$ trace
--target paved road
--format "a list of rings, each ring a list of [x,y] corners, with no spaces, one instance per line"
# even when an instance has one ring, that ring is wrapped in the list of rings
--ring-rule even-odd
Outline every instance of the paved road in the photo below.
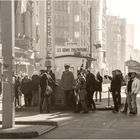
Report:
[[[100,138],[107,139],[111,139],[115,138],[120,139],[128,139],[140,138],[140,131],[139,133],[140,127],[140,114],[139,114],[136,116],[125,115],[120,113],[114,114],[110,111],[98,111],[94,112],[90,112],[89,114],[77,114],[66,112],[68,113],[63,113],[53,114],[50,119],[53,120],[58,121],[59,123],[59,127],[53,131],[50,132],[50,133],[42,135],[43,136],[38,137],[39,139],[46,138],[53,139],[57,138],[62,139],[81,139],[83,138],[88,139],[86,138],[96,139]],[[139,113],[140,111],[140,97],[138,101],[139,109]],[[54,114],[54,118],[53,116]]]

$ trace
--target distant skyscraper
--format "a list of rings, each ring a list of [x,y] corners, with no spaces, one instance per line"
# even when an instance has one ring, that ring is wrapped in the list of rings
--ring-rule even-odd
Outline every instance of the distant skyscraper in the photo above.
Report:
[[[120,69],[123,73],[124,71],[125,58],[126,50],[125,52],[126,46],[126,19],[123,19],[117,16],[107,16],[107,30],[106,28],[107,36],[107,62],[110,75],[112,71],[112,70],[116,69]]]
[[[104,74],[106,66],[106,0],[94,0],[92,1],[91,2],[91,18],[92,26],[91,24],[92,32],[92,54],[93,52],[92,56],[96,58],[96,62],[92,64],[94,65],[93,67],[97,69],[97,71],[103,72],[101,73]]]

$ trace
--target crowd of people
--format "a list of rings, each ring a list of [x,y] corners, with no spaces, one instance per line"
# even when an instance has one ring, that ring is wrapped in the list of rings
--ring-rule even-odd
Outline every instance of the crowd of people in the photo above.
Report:
[[[30,78],[27,74],[23,74],[22,76],[14,76],[15,78],[14,86],[15,88],[15,105],[16,107],[20,107],[21,105],[21,95],[25,96],[24,97],[24,101],[25,107],[36,106],[40,106],[40,112],[42,112],[42,108],[44,101],[44,99],[46,99],[45,94],[46,86],[47,82],[46,82],[48,78],[48,84],[52,89],[53,91],[50,97],[50,101],[52,106],[54,105],[54,100],[55,82],[55,76],[51,69],[51,66],[49,66],[48,65],[47,70],[43,70],[39,71],[42,73],[38,74],[37,71],[34,72]],[[46,104],[47,102],[48,104],[48,100],[46,100]],[[46,110],[49,112],[49,109]],[[45,80],[44,78],[45,76]]]
[[[96,76],[89,71],[91,70],[81,68],[77,73],[77,79],[75,82],[73,74],[69,69],[70,67],[69,65],[65,65],[65,70],[62,75],[61,82],[61,86],[64,91],[65,99],[65,103],[67,107],[74,109],[74,112],[77,113],[81,111],[83,111],[83,113],[88,113],[90,109],[91,110],[96,110],[96,106],[94,101],[93,99],[94,91],[96,94],[96,102],[97,100],[97,96],[99,92],[99,100],[101,103],[101,98],[102,86],[103,78],[100,74],[99,71]]]
[[[121,113],[126,113],[129,108],[130,114],[134,115],[137,114],[137,106],[136,99],[137,95],[140,91],[140,80],[138,79],[138,75],[134,72],[128,73],[127,78],[127,79],[124,78],[120,70],[116,70],[112,71],[112,76],[105,75],[104,78],[103,78],[98,71],[96,75],[95,75],[88,70],[81,67],[77,72],[77,78],[75,81],[73,73],[69,70],[70,66],[69,65],[65,65],[65,69],[62,75],[61,79],[60,84],[56,84],[55,74],[52,71],[50,66],[47,67],[47,70],[40,70],[40,74],[36,73],[35,71],[31,77],[27,76],[29,75],[24,75],[22,78],[18,76],[15,76],[15,105],[16,107],[20,106],[20,97],[23,93],[24,97],[25,106],[39,106],[39,109],[40,113],[43,113],[43,107],[45,102],[45,110],[48,114],[50,112],[51,108],[55,106],[55,92],[56,86],[60,86],[64,93],[65,108],[66,107],[70,109],[71,109],[76,113],[81,113],[79,112],[88,113],[91,109],[92,111],[96,110],[96,106],[95,102],[96,101],[97,103],[98,99],[98,92],[99,94],[99,100],[101,103],[102,99],[102,87],[103,79],[108,79],[110,80],[110,87],[109,91],[111,92],[114,105],[113,113],[115,113],[119,112],[120,108],[122,107],[121,94],[121,87],[126,84],[126,100],[125,104],[124,109]],[[95,100],[94,102],[94,96],[95,94]]]

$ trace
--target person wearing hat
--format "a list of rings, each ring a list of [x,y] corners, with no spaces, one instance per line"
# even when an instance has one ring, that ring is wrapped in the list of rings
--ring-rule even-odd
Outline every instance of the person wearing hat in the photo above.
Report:
[[[56,83],[55,85],[56,81],[55,74],[53,73],[51,69],[51,65],[48,65],[47,68],[46,72],[50,77],[50,78],[48,82],[49,86],[52,88],[53,92],[51,95],[51,105],[54,106],[55,104],[55,93]]]
[[[132,101],[132,111],[129,113],[134,115],[137,114],[137,106],[136,99],[137,95],[140,91],[140,81],[137,77],[137,73],[136,72],[132,72],[132,76],[131,74],[133,80],[132,85],[131,99]]]
[[[70,67],[67,63],[65,66],[65,70],[62,75],[61,80],[61,86],[64,91],[65,97],[65,105],[69,108],[70,108],[74,105],[70,104],[74,101],[72,99],[73,95],[74,83],[75,83],[74,78],[74,76],[72,72],[70,71],[69,70]]]

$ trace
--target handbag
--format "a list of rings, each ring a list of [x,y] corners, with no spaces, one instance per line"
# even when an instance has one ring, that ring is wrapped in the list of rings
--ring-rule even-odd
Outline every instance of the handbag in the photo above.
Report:
[[[51,95],[53,91],[52,88],[48,85],[48,81],[47,79],[47,84],[45,92],[45,95],[49,96],[50,95]]]

